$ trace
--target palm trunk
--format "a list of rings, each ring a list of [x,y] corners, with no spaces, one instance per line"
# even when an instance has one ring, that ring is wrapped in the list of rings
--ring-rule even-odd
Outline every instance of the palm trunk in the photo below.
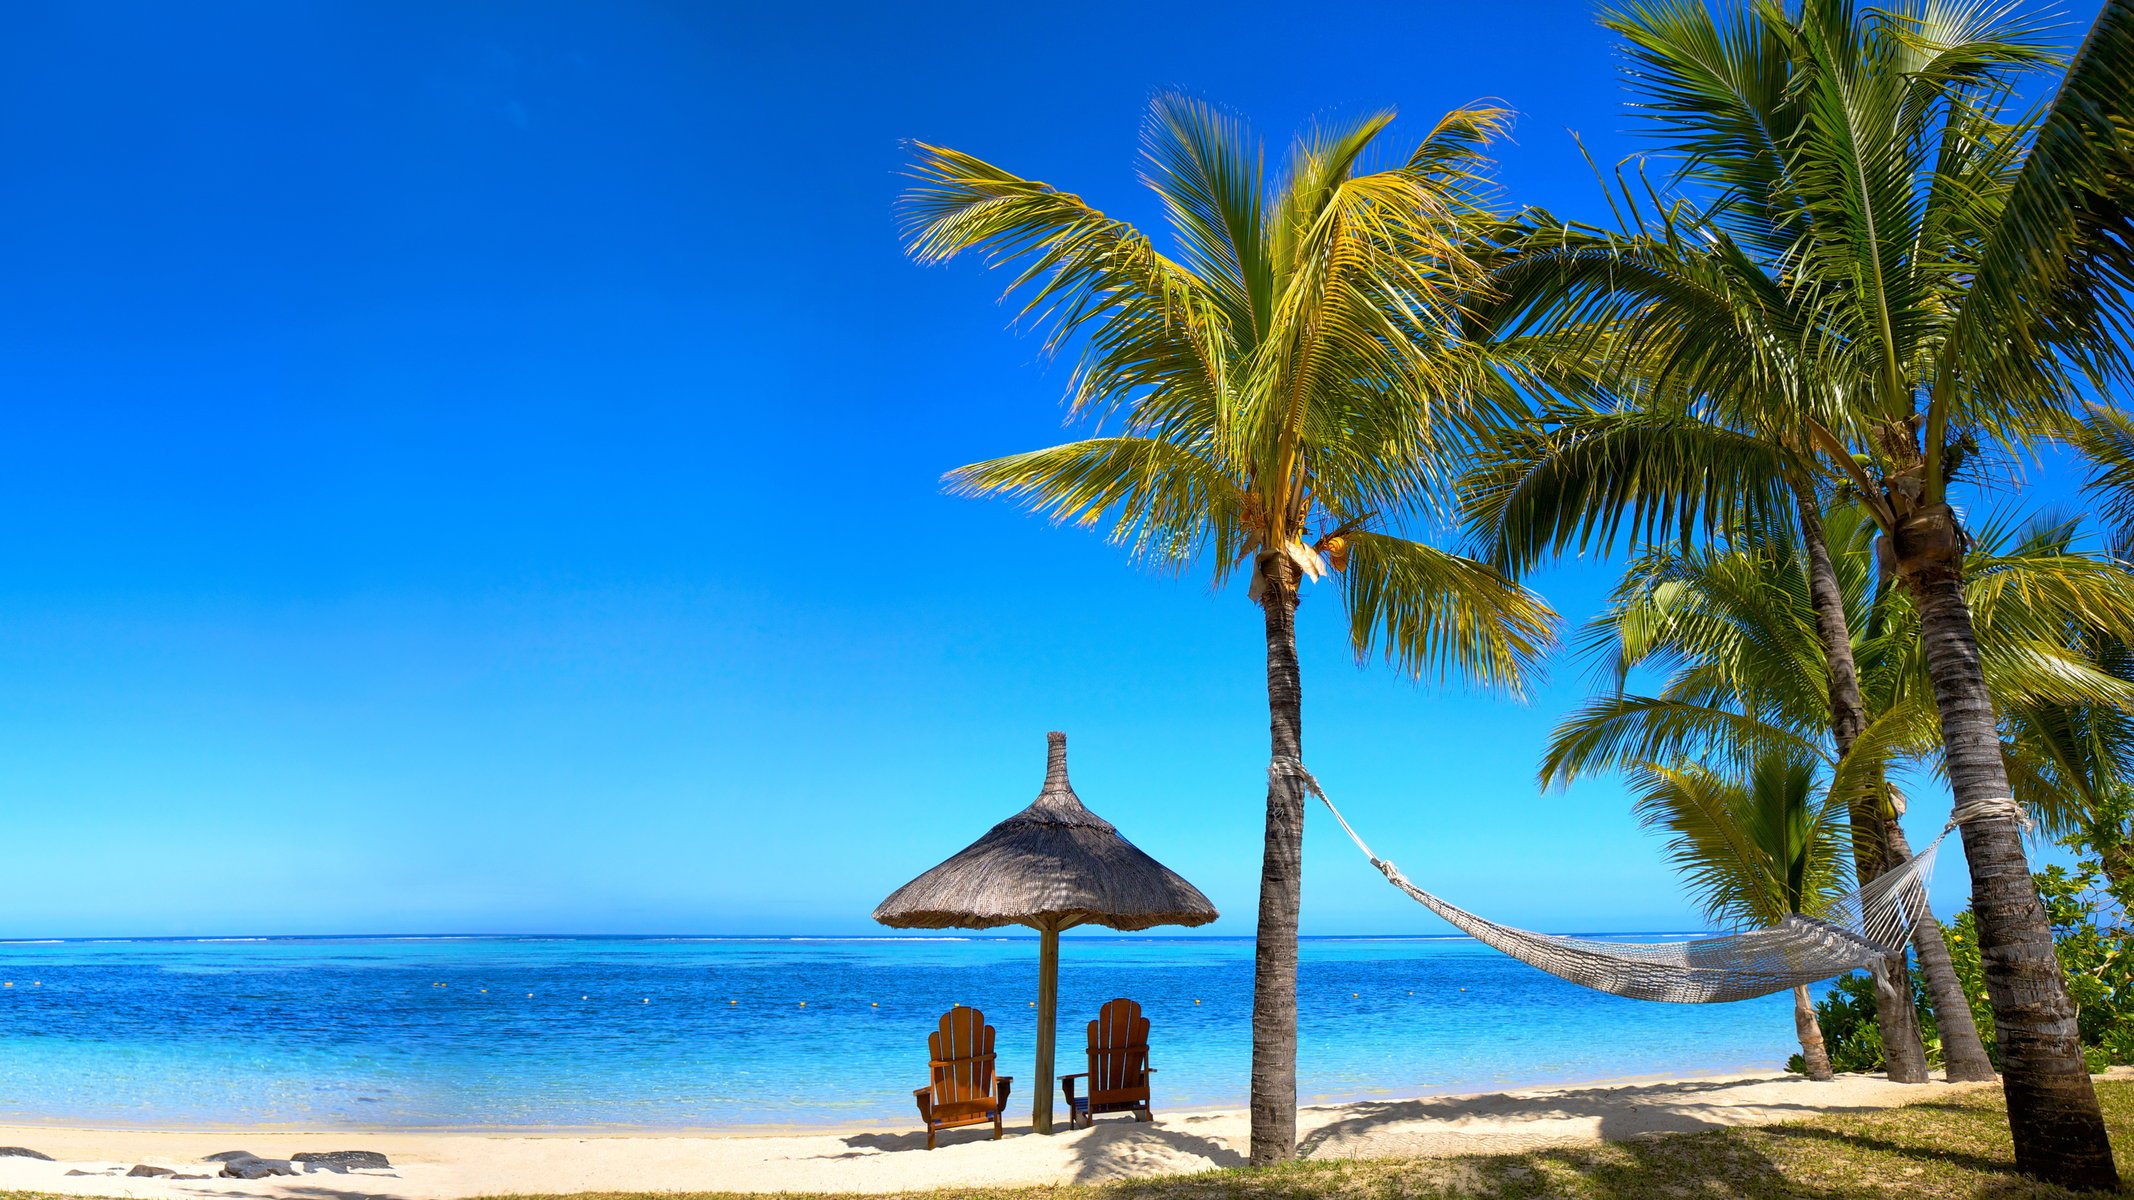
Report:
[[[1795,1005],[1794,1014],[1797,1035],[1800,1043],[1807,1076],[1810,1080],[1829,1081],[1835,1077],[1814,1006],[1805,985],[1796,985],[1793,990]]]
[[[1912,916],[1914,948],[1925,979],[1941,1041],[1945,1077],[1950,1083],[1993,1080],[1996,1074],[1983,1044],[1967,997],[1953,966],[1944,933],[1922,896]],[[1893,863],[1911,858],[1911,850],[1898,821],[1887,819],[1883,828]]]
[[[1267,1165],[1292,1159],[1296,1149],[1296,986],[1305,792],[1300,781],[1287,773],[1271,772],[1269,777],[1254,977],[1252,1057],[1250,1080],[1250,1164]],[[1295,612],[1298,596],[1286,561],[1268,561],[1261,602],[1264,610],[1271,753],[1276,760],[1301,758],[1301,685],[1295,638]]]
[[[1992,1004],[2017,1167],[2026,1174],[2073,1189],[2117,1190],[2118,1178],[2107,1134],[2078,1040],[2076,1014],[2056,959],[2050,927],[2025,856],[2020,829],[2012,815],[1993,815],[1966,822],[1962,830],[1988,994]],[[1954,515],[1940,505],[1910,514],[1897,526],[1893,555],[1919,610],[1922,640],[1938,708],[1951,784],[1958,807],[2007,799],[2009,792],[1998,731],[1961,582],[1961,565]]]
[[[1831,558],[1813,490],[1798,483],[1794,489],[1798,520],[1806,552],[1809,592],[1827,671],[1831,729],[1840,761],[1847,757],[1868,723],[1851,646],[1851,637],[1841,589]],[[1900,951],[1871,968],[1877,998],[1876,1019],[1885,1053],[1887,1078],[1899,1083],[1926,1083],[1928,1070],[1905,957]],[[1887,869],[1891,862],[1883,835],[1883,805],[1880,796],[1863,795],[1848,798],[1848,818],[1857,883],[1864,886]]]

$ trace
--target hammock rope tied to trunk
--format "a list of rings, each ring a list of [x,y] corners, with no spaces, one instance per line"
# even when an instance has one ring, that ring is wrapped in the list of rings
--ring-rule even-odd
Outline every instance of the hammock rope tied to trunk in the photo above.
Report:
[[[1926,912],[1925,884],[1944,839],[1963,823],[1990,817],[2012,817],[2027,828],[2028,819],[2011,799],[1998,798],[1959,807],[1939,836],[1910,859],[1831,903],[1819,918],[1791,915],[1772,927],[1666,943],[1636,943],[1543,934],[1498,924],[1460,908],[1416,886],[1390,862],[1379,858],[1352,828],[1315,779],[1296,759],[1276,758],[1269,775],[1293,777],[1322,802],[1359,849],[1393,885],[1466,934],[1511,957],[1579,985],[1627,998],[1678,1003],[1715,1003],[1749,999],[1869,967],[1902,950],[1917,917]]]

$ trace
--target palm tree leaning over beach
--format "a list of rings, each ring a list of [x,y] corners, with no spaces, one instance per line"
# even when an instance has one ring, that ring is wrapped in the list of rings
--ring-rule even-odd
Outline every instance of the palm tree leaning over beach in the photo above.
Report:
[[[2073,407],[2080,381],[2127,377],[2116,339],[2131,323],[2124,275],[2130,111],[2134,95],[2134,7],[2110,2],[2041,123],[2009,122],[2007,108],[2024,72],[2052,59],[2035,26],[2005,9],[1912,2],[1860,13],[1846,0],[1809,0],[1796,11],[1761,5],[1716,16],[1699,4],[1661,0],[1607,18],[1628,44],[1632,82],[1684,181],[1713,196],[1707,228],[1778,290],[1755,316],[1811,374],[1781,389],[1787,444],[1809,447],[1823,469],[1856,492],[1878,526],[1890,572],[1915,602],[1973,886],[2019,1169],[2073,1188],[2115,1188],[2117,1177],[2042,904],[2032,886],[1963,584],[1963,530],[1948,490],[1973,439],[2024,446]],[[1732,357],[1741,311],[1760,291],[1747,270],[1687,328],[1667,371],[1691,375],[1690,391],[1722,409],[1752,394],[1766,362]],[[1716,422],[1730,427],[1763,414],[1732,413]]]
[[[1427,522],[1468,436],[1511,401],[1491,360],[1458,336],[1458,311],[1476,272],[1466,246],[1482,211],[1483,149],[1506,115],[1487,107],[1453,110],[1408,152],[1377,171],[1361,166],[1385,133],[1391,113],[1315,130],[1297,140],[1271,187],[1258,143],[1233,119],[1197,101],[1165,95],[1154,101],[1143,141],[1143,174],[1172,226],[1173,252],[1073,195],[954,150],[920,144],[905,213],[909,252],[927,263],[977,249],[1018,271],[1008,291],[1027,296],[1022,312],[1047,329],[1047,349],[1079,352],[1067,405],[1072,421],[1116,420],[1117,432],[962,467],[946,477],[953,492],[1014,498],[1062,523],[1101,528],[1137,558],[1172,569],[1205,564],[1219,584],[1243,570],[1264,618],[1271,752],[1276,764],[1299,760],[1303,743],[1294,615],[1305,584],[1335,574],[1358,658],[1378,653],[1407,674],[1455,674],[1517,690],[1552,636],[1554,615],[1540,599],[1484,564],[1400,535]],[[1255,969],[1250,1159],[1258,1165],[1295,1156],[1296,938],[1305,793],[1300,779],[1275,769],[1269,776]]]
[[[1701,763],[1667,766],[1649,762],[1633,771],[1634,812],[1645,826],[1667,832],[1669,856],[1712,922],[1765,929],[1794,914],[1815,917],[1844,892],[1843,803],[1818,786],[1817,758],[1773,748],[1751,756],[1739,771],[1720,770]],[[1794,986],[1795,1025],[1808,1078],[1825,1082],[1835,1077],[1808,987]]]

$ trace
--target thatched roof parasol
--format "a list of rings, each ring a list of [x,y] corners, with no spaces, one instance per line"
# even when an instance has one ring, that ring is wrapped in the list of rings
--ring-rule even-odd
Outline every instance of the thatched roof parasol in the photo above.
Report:
[[[1064,733],[1050,732],[1048,772],[1041,794],[1026,808],[998,824],[976,842],[892,893],[872,914],[877,921],[898,928],[986,928],[1053,921],[1062,929],[1082,924],[1098,924],[1129,932],[1161,925],[1201,925],[1217,919],[1217,910],[1198,889],[1129,842],[1108,822],[1085,807],[1068,783]]]
[[[1022,811],[996,825],[980,839],[897,890],[873,911],[876,921],[897,928],[990,928],[1011,924],[1031,925],[1041,933],[1037,1081],[1032,1123],[1040,1133],[1050,1132],[1059,931],[1087,923],[1130,931],[1161,925],[1201,925],[1217,919],[1217,910],[1198,889],[1127,841],[1111,824],[1084,807],[1068,782],[1064,733],[1049,732],[1048,772],[1039,797]]]

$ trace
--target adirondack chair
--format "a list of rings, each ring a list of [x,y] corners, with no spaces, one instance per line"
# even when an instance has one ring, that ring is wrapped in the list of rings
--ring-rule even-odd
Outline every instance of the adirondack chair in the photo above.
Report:
[[[934,1149],[939,1130],[992,1121],[995,1141],[1002,1136],[1002,1114],[1009,1097],[1012,1077],[995,1075],[995,1031],[979,1010],[958,1004],[941,1018],[937,1031],[929,1035],[931,1083],[914,1091],[914,1098],[927,1131],[926,1149]]]
[[[1090,1126],[1095,1115],[1131,1111],[1139,1122],[1151,1121],[1149,1076],[1155,1071],[1147,1065],[1150,1024],[1138,1003],[1126,998],[1117,998],[1103,1005],[1098,1019],[1088,1023],[1088,1072],[1066,1075],[1060,1080],[1070,1114],[1070,1126]],[[1076,1096],[1075,1080],[1088,1079],[1088,1095]]]

